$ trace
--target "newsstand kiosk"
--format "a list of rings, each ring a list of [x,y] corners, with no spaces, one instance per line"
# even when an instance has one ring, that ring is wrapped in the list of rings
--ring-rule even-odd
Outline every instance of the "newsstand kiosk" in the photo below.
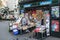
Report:
[[[51,6],[51,36],[58,37],[60,37],[60,3],[59,5],[60,1],[60,0],[57,0],[54,5],[54,2]]]
[[[59,0],[32,0],[30,1],[23,1],[19,2],[20,8],[20,13],[24,12],[22,11],[30,10],[35,11],[32,13],[36,13],[36,10],[42,10],[44,12],[45,16],[46,19],[45,24],[47,28],[46,32],[47,31],[46,33],[48,37],[49,36],[60,37],[60,13],[59,15],[60,11],[59,13],[60,9],[59,11],[60,7],[60,6],[59,2],[60,4]],[[20,6],[20,4],[21,4],[21,5]]]

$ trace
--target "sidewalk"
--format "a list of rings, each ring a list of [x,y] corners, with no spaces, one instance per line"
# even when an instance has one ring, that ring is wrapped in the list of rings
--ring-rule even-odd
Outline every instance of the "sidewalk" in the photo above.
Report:
[[[8,28],[9,30],[9,21],[2,21],[4,22],[0,22],[0,40],[10,40],[18,38],[20,40],[38,40],[32,37],[30,39],[30,36],[33,36],[32,33],[22,34],[24,35],[19,35],[17,36],[10,33],[9,34]],[[48,37],[43,40],[60,40],[60,38],[50,37]]]

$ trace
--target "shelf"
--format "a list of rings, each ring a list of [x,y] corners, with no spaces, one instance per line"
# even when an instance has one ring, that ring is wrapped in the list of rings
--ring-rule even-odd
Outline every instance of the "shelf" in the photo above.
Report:
[[[20,4],[30,3],[35,2],[44,1],[46,0],[32,0],[28,1],[22,1],[18,3]]]

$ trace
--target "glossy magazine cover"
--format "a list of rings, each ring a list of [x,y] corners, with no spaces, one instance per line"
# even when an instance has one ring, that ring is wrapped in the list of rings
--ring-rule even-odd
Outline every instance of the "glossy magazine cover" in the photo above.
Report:
[[[57,32],[59,32],[59,21],[57,20],[52,20],[52,25],[51,23],[52,31]]]
[[[59,16],[59,6],[54,6],[53,8],[52,6],[51,14],[53,18],[58,18]]]

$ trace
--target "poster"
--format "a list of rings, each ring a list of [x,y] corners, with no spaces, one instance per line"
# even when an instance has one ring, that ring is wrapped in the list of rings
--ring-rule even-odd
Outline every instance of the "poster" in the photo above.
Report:
[[[58,18],[59,16],[59,6],[54,6],[53,8],[52,6],[51,14],[53,18]]]
[[[52,20],[52,25],[51,23],[52,31],[57,32],[59,32],[59,21],[57,20]]]

